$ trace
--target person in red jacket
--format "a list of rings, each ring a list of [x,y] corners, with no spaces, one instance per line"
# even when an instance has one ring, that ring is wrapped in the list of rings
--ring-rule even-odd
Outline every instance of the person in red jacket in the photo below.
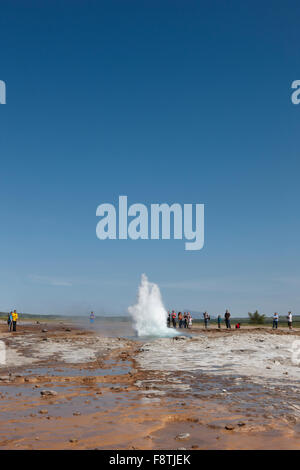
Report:
[[[176,314],[174,310],[172,312],[172,323],[174,328],[176,328]]]

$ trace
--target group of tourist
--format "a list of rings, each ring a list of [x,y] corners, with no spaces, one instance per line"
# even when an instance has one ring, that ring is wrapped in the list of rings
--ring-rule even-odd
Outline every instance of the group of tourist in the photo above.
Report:
[[[227,329],[231,329],[231,323],[230,319],[231,315],[229,311],[227,309],[224,315],[224,316],[224,318],[225,324]],[[208,313],[206,312],[203,313],[204,321],[204,325],[206,329],[208,328],[210,317]],[[218,328],[220,329],[221,327],[222,319],[221,315],[218,315],[217,320]],[[235,328],[239,329],[240,327],[240,323],[238,322],[235,326]]]
[[[178,312],[178,315],[173,309],[172,312],[168,312],[167,325],[170,329],[170,327],[177,328],[177,324],[179,328],[192,328],[192,316],[190,312]],[[15,310],[8,313],[7,322],[9,331],[16,331],[17,324],[18,318],[18,314]],[[225,324],[227,329],[231,329],[230,313],[227,309],[224,315]],[[204,324],[205,330],[209,327],[210,315],[206,311],[203,314]],[[279,315],[275,312],[273,316],[273,323],[272,328],[277,330],[279,321]],[[293,312],[289,311],[287,316],[288,326],[291,331],[292,328],[292,313]],[[222,319],[221,315],[218,315],[217,319],[217,323],[219,330],[221,327]],[[93,323],[95,319],[94,311],[90,313],[90,322]],[[240,328],[240,324],[239,322],[235,324],[235,328]]]
[[[273,329],[277,329],[278,328],[279,316],[277,312],[275,312],[273,316]],[[289,311],[287,316],[288,326],[291,331],[292,329],[292,313],[293,312]]]
[[[178,312],[178,315],[173,309],[172,312],[168,312],[167,322],[167,326],[170,327],[177,328],[177,324],[179,328],[192,328],[192,316],[190,312]],[[231,328],[230,317],[230,313],[227,309],[224,316],[226,328]],[[208,328],[210,319],[210,315],[205,311],[203,314],[205,328]],[[220,314],[217,319],[218,328],[221,328],[221,322],[222,320]],[[240,323],[236,323],[236,328],[240,328]]]
[[[178,316],[174,310],[170,313],[168,312],[167,324],[169,328],[172,325],[175,329],[178,323],[179,328],[190,328],[192,325],[192,317],[189,311],[183,314],[179,311]],[[227,329],[231,329],[231,314],[227,309],[224,315],[224,319],[225,325]],[[206,310],[203,314],[204,328],[207,329],[209,325],[210,320],[210,316]],[[274,329],[278,328],[279,317],[278,313],[274,313],[273,318],[273,324],[272,328]],[[292,314],[289,310],[287,317],[288,326],[291,331],[292,328]],[[217,316],[217,324],[219,329],[221,328],[222,320],[221,314]],[[239,321],[235,325],[235,329],[240,329],[241,325]]]
[[[16,329],[18,318],[18,314],[15,310],[8,313],[7,322],[9,331],[16,331]]]
[[[190,312],[186,312],[182,313],[183,312],[178,312],[178,316],[174,310],[172,310],[172,313],[168,312],[167,322],[167,326],[170,328],[172,324],[173,328],[177,328],[177,323],[179,328],[191,328],[192,324],[192,316]]]
[[[224,316],[226,328],[231,328],[230,317],[230,313],[227,309]],[[278,327],[279,317],[278,313],[275,312],[273,316],[273,324],[272,329],[277,329]],[[292,328],[292,315],[291,311],[289,311],[287,317],[288,326],[291,331]],[[203,315],[204,317],[204,325],[206,329],[208,326],[208,322],[210,318],[206,311]],[[219,314],[217,318],[218,328],[221,328],[221,323],[222,319],[220,315]],[[236,323],[235,328],[240,328],[240,322]]]

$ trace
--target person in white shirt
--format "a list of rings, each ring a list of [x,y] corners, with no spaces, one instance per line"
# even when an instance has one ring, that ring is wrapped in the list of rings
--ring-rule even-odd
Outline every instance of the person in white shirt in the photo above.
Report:
[[[288,318],[288,326],[291,331],[292,327],[292,314],[290,310],[288,313],[287,320]]]
[[[278,327],[278,323],[279,317],[278,313],[275,312],[273,316],[273,329],[277,329]]]
[[[209,314],[205,311],[203,314],[204,318],[204,321],[205,329],[209,328],[208,327],[209,322],[210,318]]]

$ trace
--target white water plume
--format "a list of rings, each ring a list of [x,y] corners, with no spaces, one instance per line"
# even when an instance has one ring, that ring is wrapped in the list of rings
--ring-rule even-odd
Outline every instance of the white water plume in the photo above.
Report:
[[[146,275],[142,273],[138,294],[137,303],[134,305],[129,307],[128,310],[133,320],[133,324],[138,336],[155,336],[157,337],[174,336],[179,333],[174,329],[167,327],[167,312],[163,304],[159,288],[157,284],[149,282]]]

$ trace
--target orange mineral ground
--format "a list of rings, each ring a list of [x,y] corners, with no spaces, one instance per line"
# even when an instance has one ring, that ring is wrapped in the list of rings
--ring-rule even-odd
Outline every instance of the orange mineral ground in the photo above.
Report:
[[[187,336],[176,338],[134,338],[130,334],[115,336],[125,330],[109,325],[104,329],[86,329],[78,325],[54,322],[47,324],[20,324],[16,333],[9,333],[4,322],[0,327],[0,338],[6,345],[6,362],[0,366],[0,449],[300,449],[300,367],[293,357],[293,347],[300,338],[298,332],[281,329],[275,332],[265,328],[247,328],[229,331],[213,329],[205,331],[195,326]]]

